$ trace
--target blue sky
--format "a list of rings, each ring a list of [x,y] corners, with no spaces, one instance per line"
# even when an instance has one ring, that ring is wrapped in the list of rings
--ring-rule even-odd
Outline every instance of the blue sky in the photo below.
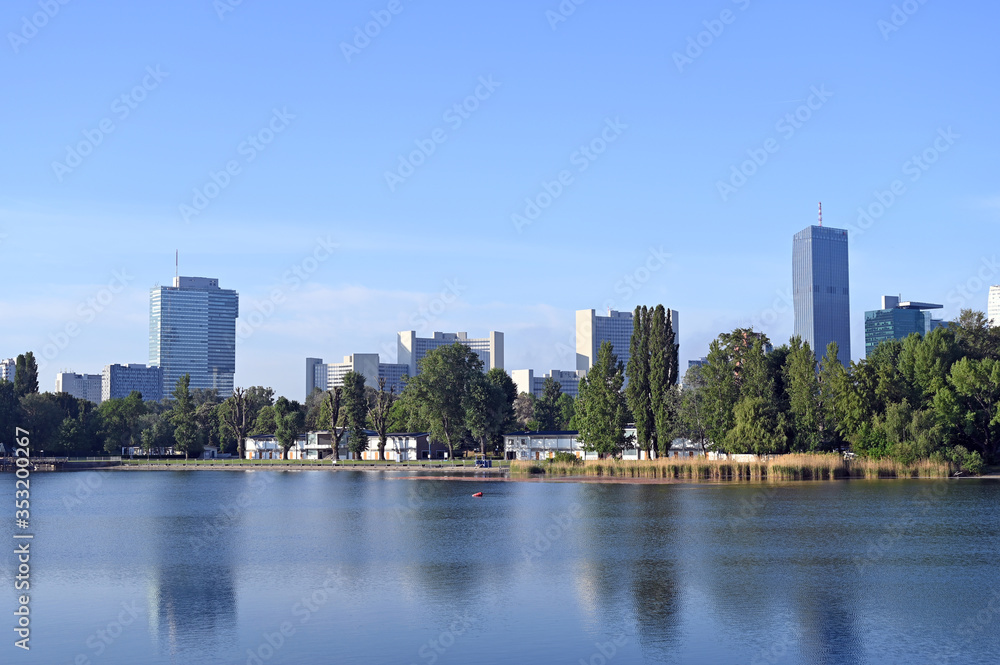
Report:
[[[0,125],[0,250],[6,270],[0,297],[0,358],[31,349],[43,360],[41,388],[52,390],[56,371],[98,372],[106,364],[148,360],[148,288],[171,281],[177,249],[183,275],[210,276],[241,293],[241,331],[237,354],[237,385],[264,384],[297,399],[304,390],[304,358],[379,351],[392,360],[398,330],[506,332],[506,368],[572,369],[573,311],[663,303],[681,312],[681,361],[702,356],[717,333],[753,323],[780,343],[791,334],[791,235],[815,221],[817,202],[823,201],[825,225],[850,228],[853,352],[863,354],[863,313],[884,293],[946,304],[946,318],[965,306],[985,310],[988,284],[1000,281],[994,253],[1000,214],[995,31],[1000,11],[995,3],[846,0],[816,2],[721,0],[681,3],[535,0],[363,2],[184,0],[162,3],[9,0],[0,7],[0,68],[5,92]]]

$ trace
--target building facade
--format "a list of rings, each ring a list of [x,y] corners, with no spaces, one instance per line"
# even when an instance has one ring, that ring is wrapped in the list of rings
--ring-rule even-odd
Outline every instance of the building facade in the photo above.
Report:
[[[362,374],[365,378],[366,385],[377,389],[379,378],[385,379],[385,390],[393,389],[397,395],[402,392],[404,385],[402,378],[409,370],[409,365],[380,362],[379,354],[355,354],[344,357],[343,363],[323,363],[322,358],[306,358],[306,397],[317,388],[324,391],[343,385],[343,376],[352,371]]]
[[[102,374],[77,374],[69,372],[64,372],[56,374],[55,387],[55,393],[63,392],[69,394],[78,399],[85,399],[97,404],[102,403]]]
[[[811,226],[794,235],[792,258],[793,280],[794,334],[809,343],[817,357],[825,355],[827,346],[831,341],[838,344],[838,359],[845,365],[851,360],[848,236],[846,230],[820,226]]]
[[[0,360],[0,381],[5,380],[12,382],[14,381],[16,370],[16,359],[12,358]]]
[[[159,401],[163,399],[164,391],[163,369],[159,367],[150,367],[143,364],[113,364],[105,366],[102,373],[101,392],[101,400],[125,398],[133,391],[141,393],[144,401]]]
[[[180,378],[185,374],[190,374],[190,389],[216,389],[223,400],[232,394],[235,369],[236,337],[236,319],[239,315],[238,296],[236,290],[220,289],[217,279],[197,277],[175,277],[171,287],[155,287],[150,291],[149,366],[162,368],[163,375],[162,394],[171,394]]]
[[[991,326],[1000,326],[1000,285],[994,285],[990,287],[988,298],[987,316]]]
[[[943,305],[908,301],[902,303],[897,296],[882,296],[882,309],[865,311],[865,353],[867,358],[883,341],[904,339],[912,333],[925,335],[945,322],[933,319],[930,310],[943,308]]]
[[[488,337],[477,339],[469,338],[466,332],[448,333],[434,332],[431,338],[418,338],[415,331],[400,331],[397,338],[397,363],[407,365],[408,376],[416,376],[419,372],[419,362],[428,352],[440,347],[460,343],[466,345],[478,355],[483,362],[484,371],[495,368],[504,369],[504,333],[491,330]]]
[[[518,394],[525,393],[531,394],[538,398],[542,397],[544,390],[544,385],[547,378],[553,378],[559,385],[562,392],[576,398],[579,393],[579,381],[586,373],[579,370],[570,371],[554,370],[543,376],[535,376],[533,370],[529,369],[523,370],[511,370],[510,375],[517,388]]]
[[[601,344],[605,341],[610,342],[618,359],[627,367],[630,356],[630,345],[634,327],[633,313],[612,310],[608,310],[608,316],[597,315],[594,309],[576,311],[576,370],[586,372],[595,364]],[[675,310],[669,310],[670,321],[675,337],[675,344],[679,339],[679,313]]]

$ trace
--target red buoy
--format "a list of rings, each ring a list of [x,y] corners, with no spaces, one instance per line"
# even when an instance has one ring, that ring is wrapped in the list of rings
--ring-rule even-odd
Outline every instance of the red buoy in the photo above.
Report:
[[[483,497],[483,492],[478,492],[471,495],[474,497]]]

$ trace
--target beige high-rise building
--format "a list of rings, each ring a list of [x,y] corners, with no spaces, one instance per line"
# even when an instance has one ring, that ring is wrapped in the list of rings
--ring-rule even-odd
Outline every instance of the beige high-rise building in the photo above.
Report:
[[[504,369],[504,333],[495,331],[490,331],[488,338],[470,339],[466,332],[448,333],[434,332],[431,338],[418,338],[415,331],[402,331],[398,333],[397,356],[397,363],[409,365],[409,376],[416,376],[419,371],[419,361],[430,351],[440,347],[458,343],[466,345],[478,355],[483,362],[485,371],[495,368]]]

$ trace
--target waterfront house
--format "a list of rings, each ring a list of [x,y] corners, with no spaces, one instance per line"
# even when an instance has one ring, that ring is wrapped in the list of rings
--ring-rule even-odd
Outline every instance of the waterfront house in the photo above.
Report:
[[[601,458],[598,453],[585,451],[577,431],[550,431],[546,432],[513,432],[504,435],[505,455],[508,460],[541,460],[553,458],[557,452],[569,452],[581,459],[592,460]],[[691,458],[705,455],[700,445],[687,439],[678,438],[673,440],[667,456],[674,458]],[[622,459],[630,460],[647,459],[645,451],[636,449],[633,444],[622,452]],[[626,436],[635,433],[634,426],[625,429]],[[659,457],[656,450],[652,450],[652,459]]]
[[[386,438],[385,457],[387,461],[411,461],[429,459],[446,459],[448,451],[447,446],[437,441],[431,441],[429,433],[389,433]],[[369,437],[368,449],[362,452],[362,458],[366,460],[378,460],[379,436],[373,432]]]
[[[277,437],[273,435],[256,435],[247,437],[245,444],[245,451],[246,459],[281,459],[282,449]],[[298,438],[288,452],[287,459],[308,459],[305,453],[306,443],[306,438],[303,436]]]

